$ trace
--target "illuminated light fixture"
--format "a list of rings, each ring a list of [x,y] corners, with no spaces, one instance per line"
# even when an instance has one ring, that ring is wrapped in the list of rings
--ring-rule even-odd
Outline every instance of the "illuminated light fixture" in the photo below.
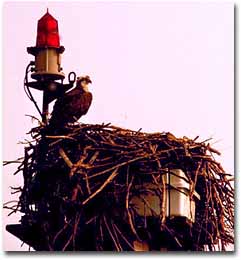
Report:
[[[48,80],[57,80],[61,79],[62,80],[66,77],[62,71],[61,64],[61,55],[65,49],[63,46],[60,46],[60,42],[58,28],[58,22],[47,10],[46,14],[38,21],[37,32],[36,46],[27,48],[27,52],[35,56],[35,67],[34,72],[30,75],[34,79],[43,81]]]

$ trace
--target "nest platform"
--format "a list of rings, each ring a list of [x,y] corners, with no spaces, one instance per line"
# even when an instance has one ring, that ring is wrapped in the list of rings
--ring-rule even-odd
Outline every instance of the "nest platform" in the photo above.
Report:
[[[176,138],[172,133],[147,133],[125,129],[108,124],[97,125],[89,124],[80,124],[65,128],[61,134],[55,135],[43,135],[41,127],[34,129],[31,133],[33,140],[26,145],[24,158],[18,160],[20,165],[15,173],[23,173],[24,183],[23,187],[15,188],[15,192],[20,192],[19,202],[15,205],[8,204],[4,206],[10,209],[12,213],[18,211],[22,212],[21,225],[17,227],[9,226],[8,230],[13,233],[36,250],[58,251],[135,251],[135,242],[148,244],[148,250],[160,250],[164,248],[168,251],[174,250],[183,251],[187,250],[196,251],[202,251],[206,248],[211,251],[225,251],[227,246],[234,243],[234,191],[231,177],[213,157],[220,153],[211,147],[207,141],[192,140],[186,137]],[[164,177],[169,169],[178,169],[184,172],[190,185],[190,199],[196,191],[200,195],[200,199],[196,203],[195,223],[190,223],[184,218],[170,218],[165,215],[165,192],[169,188],[164,181]],[[132,203],[133,197],[142,196],[138,187],[144,183],[149,183],[157,186],[155,193],[160,199],[160,212],[151,216],[140,216]],[[141,192],[147,194],[151,191],[145,185]]]

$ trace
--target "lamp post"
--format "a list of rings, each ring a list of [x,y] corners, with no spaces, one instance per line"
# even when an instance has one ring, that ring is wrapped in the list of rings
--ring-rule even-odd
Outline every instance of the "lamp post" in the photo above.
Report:
[[[64,84],[65,75],[61,66],[61,55],[65,50],[64,46],[60,46],[60,41],[58,29],[58,21],[47,10],[46,14],[38,21],[37,32],[36,46],[27,48],[28,53],[34,56],[34,61],[30,61],[26,68],[24,83],[24,88],[27,95],[34,104],[42,118],[42,122],[46,125],[48,122],[48,107],[51,102],[62,95],[68,90],[73,87],[73,85],[76,79],[76,75],[73,71],[68,74],[68,83]],[[41,233],[39,229],[35,227],[27,227],[22,224],[11,224],[6,226],[7,231],[17,237],[37,250],[43,250],[44,246],[38,239]],[[43,91],[43,99],[42,110],[40,110],[30,90],[32,89]],[[29,73],[31,73],[31,77],[33,81],[29,81]]]
[[[26,70],[25,81],[25,86],[27,90],[27,94],[34,103],[41,115],[43,123],[47,125],[48,119],[48,107],[51,102],[58,97],[63,94],[69,89],[73,87],[73,84],[76,78],[76,74],[74,72],[70,72],[68,76],[69,84],[63,84],[63,82],[65,75],[61,66],[61,55],[65,49],[63,46],[60,46],[60,39],[58,29],[58,21],[49,13],[47,8],[46,14],[38,21],[37,32],[36,46],[27,48],[27,52],[35,57],[34,61],[30,62]],[[43,91],[43,100],[42,111],[40,111],[33,97],[29,88],[33,88],[38,90]],[[28,74],[29,70],[31,73],[31,78],[36,81],[28,82]]]

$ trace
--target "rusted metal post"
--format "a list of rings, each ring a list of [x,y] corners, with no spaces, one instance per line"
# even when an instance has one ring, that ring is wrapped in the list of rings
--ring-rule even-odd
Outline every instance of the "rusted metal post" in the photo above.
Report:
[[[43,99],[42,114],[42,122],[46,125],[48,121],[48,109],[49,105],[48,100],[48,95],[47,91],[44,91],[43,95]]]

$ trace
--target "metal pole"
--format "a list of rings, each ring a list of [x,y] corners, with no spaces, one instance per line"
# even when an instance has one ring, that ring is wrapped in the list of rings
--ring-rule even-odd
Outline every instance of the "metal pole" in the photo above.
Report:
[[[42,122],[46,125],[47,125],[48,119],[48,95],[47,91],[44,91],[43,94],[43,100],[42,115]]]

